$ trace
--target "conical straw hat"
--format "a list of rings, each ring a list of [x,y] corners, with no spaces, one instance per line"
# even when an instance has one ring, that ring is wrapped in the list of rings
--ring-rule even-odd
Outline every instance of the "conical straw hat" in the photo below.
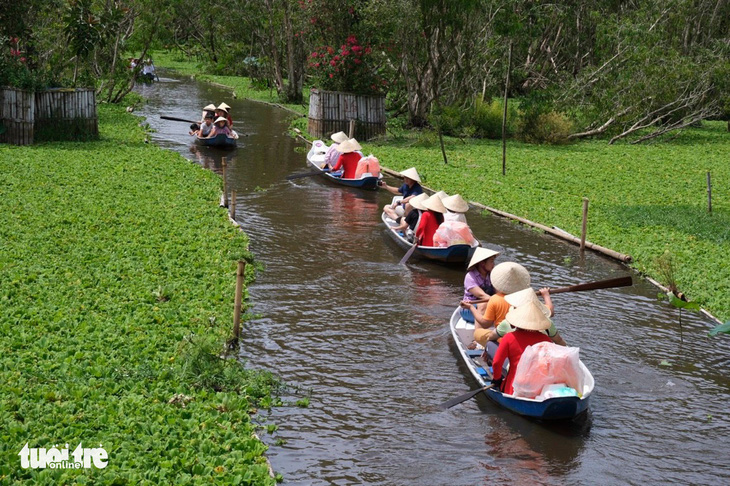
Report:
[[[215,111],[216,109],[215,105],[213,104],[208,104],[202,109],[205,111]]]
[[[221,109],[226,111],[227,112],[229,111],[231,107],[225,103],[221,103],[218,107],[218,109]]]
[[[423,204],[429,197],[426,193],[422,193],[418,195],[411,198],[408,202],[412,207],[424,211],[428,209]]]
[[[448,194],[443,191],[439,191],[435,193],[442,201],[446,198],[449,197]]]
[[[457,213],[466,213],[469,207],[467,202],[458,194],[453,195],[443,199],[443,203],[446,208],[451,211]]]
[[[521,265],[514,262],[503,262],[496,266],[490,273],[490,279],[495,289],[506,294],[510,294],[529,287],[530,285],[530,276],[528,271]]]
[[[418,173],[414,167],[413,167],[399,173],[404,177],[406,177],[411,179],[421,184],[421,180]]]
[[[478,263],[487,259],[498,256],[500,253],[496,251],[489,249],[481,247],[477,247],[468,265],[467,269],[470,269]]]
[[[352,138],[345,141],[340,144],[337,150],[341,153],[351,153],[361,149],[362,148],[356,139]]]
[[[442,214],[447,213],[447,209],[444,206],[440,198],[436,193],[423,202],[424,206],[428,209]]]
[[[217,123],[221,121],[225,122],[227,125],[228,121],[226,118],[220,116],[213,122],[216,123]]]
[[[511,306],[520,307],[530,302],[536,303],[547,317],[550,317],[550,309],[539,300],[534,290],[528,287],[528,288],[506,295],[505,299]]]
[[[331,139],[335,142],[339,144],[343,143],[348,140],[348,136],[343,132],[341,131],[331,135]]]
[[[522,329],[536,331],[549,329],[551,325],[551,321],[547,318],[541,308],[532,300],[521,306],[516,307],[508,312],[505,318],[512,326]]]

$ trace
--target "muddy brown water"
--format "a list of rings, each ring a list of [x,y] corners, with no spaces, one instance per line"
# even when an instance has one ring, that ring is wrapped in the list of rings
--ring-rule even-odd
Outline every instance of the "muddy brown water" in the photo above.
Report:
[[[589,413],[572,423],[540,424],[509,413],[481,397],[442,412],[437,404],[475,388],[475,382],[458,361],[447,322],[461,295],[464,270],[420,261],[398,266],[403,253],[388,237],[378,216],[391,197],[384,192],[365,192],[334,186],[316,177],[287,181],[285,176],[306,170],[304,144],[285,135],[290,113],[265,104],[233,99],[227,90],[161,72],[161,82],[137,89],[149,102],[137,110],[156,131],[152,140],[219,174],[222,156],[228,156],[227,183],[237,191],[236,219],[250,237],[252,252],[265,267],[249,290],[251,311],[260,317],[246,323],[241,354],[249,366],[268,369],[299,390],[285,399],[312,398],[309,407],[278,407],[257,420],[278,425],[276,433],[263,435],[274,470],[284,476],[284,484],[326,485],[625,484],[730,484],[730,469],[725,453],[730,445],[729,404],[730,337],[706,337],[714,323],[700,314],[682,312],[681,339],[677,310],[657,300],[658,289],[634,274],[634,287],[555,295],[556,323],[568,344],[580,347],[581,357],[597,380]],[[530,269],[533,285],[558,287],[630,274],[625,266],[591,252],[582,257],[575,246],[499,218],[471,211],[467,217],[475,235],[487,246],[502,252],[497,261],[518,261]],[[242,136],[235,152],[193,147],[185,123],[160,120],[159,115],[195,118],[203,105],[224,101],[232,106],[233,119]]]

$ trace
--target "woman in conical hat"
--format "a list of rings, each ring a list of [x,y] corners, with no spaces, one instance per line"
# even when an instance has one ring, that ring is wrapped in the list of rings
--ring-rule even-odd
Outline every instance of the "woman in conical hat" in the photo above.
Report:
[[[333,133],[330,138],[334,141],[333,142],[328,149],[325,154],[324,161],[322,168],[332,167],[336,164],[341,153],[339,150],[339,145],[347,141],[348,137],[344,132],[340,131],[339,132]]]
[[[447,212],[439,196],[434,194],[422,203],[428,209],[421,215],[421,219],[416,230],[416,237],[419,241],[419,245],[426,246],[434,246],[433,236],[441,223],[443,223],[443,214]]]
[[[398,188],[389,185],[383,181],[381,187],[397,197],[399,195],[403,197],[394,203],[386,205],[383,209],[387,216],[394,220],[405,215],[405,206],[411,198],[424,192],[420,184],[420,177],[415,167],[412,167],[400,173],[404,179],[404,183]]]
[[[490,279],[490,273],[494,266],[496,258],[500,253],[487,248],[477,247],[474,252],[467,268],[467,272],[464,281],[464,290],[463,301],[468,302],[480,301],[477,307],[477,312],[483,314],[486,303],[495,292]],[[468,322],[475,322],[471,309],[462,307],[460,310],[461,317]]]
[[[416,226],[421,216],[422,212],[427,210],[423,203],[429,196],[423,193],[410,199],[406,207],[406,216],[402,218],[399,218],[399,225],[393,228],[394,231],[399,232],[405,232],[410,229],[409,234],[413,234],[415,232]]]
[[[351,179],[355,178],[357,168],[357,164],[362,157],[362,153],[359,152],[362,148],[355,138],[347,140],[339,145],[338,150],[341,155],[338,157],[337,162],[332,169],[332,173],[343,168],[343,172],[341,176],[344,179]]]
[[[455,221],[465,223],[467,223],[465,214],[468,210],[468,204],[458,193],[443,199],[444,206],[447,208],[448,212],[445,216],[445,221]]]
[[[209,136],[206,138],[213,138],[218,135],[223,134],[229,136],[231,135],[231,131],[228,125],[228,120],[224,117],[220,116],[215,119],[213,129],[211,129]]]
[[[539,331],[544,331],[550,328],[551,322],[537,302],[531,300],[526,303],[509,311],[506,318],[515,329],[515,331],[507,334],[502,340],[497,351],[492,365],[494,371],[492,384],[500,388],[505,394],[513,394],[513,383],[516,370],[524,350],[529,346],[542,342],[551,342],[549,336]],[[503,384],[502,368],[506,359],[509,359],[510,369]]]

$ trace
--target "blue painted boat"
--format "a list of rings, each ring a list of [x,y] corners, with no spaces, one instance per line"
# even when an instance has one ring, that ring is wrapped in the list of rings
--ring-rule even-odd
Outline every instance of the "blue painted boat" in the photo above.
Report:
[[[424,246],[419,245],[414,252],[414,256],[443,263],[456,264],[466,264],[473,253],[476,247],[480,246],[478,242],[473,245],[463,244],[454,245],[447,247]],[[386,225],[388,233],[396,242],[402,248],[407,251],[414,245],[403,234],[398,232],[393,228],[398,225],[395,221],[391,219],[383,212],[381,218]],[[393,201],[400,199],[397,195]]]
[[[338,174],[332,173],[322,168],[325,161],[324,158],[328,147],[322,140],[315,140],[307,156],[307,162],[326,179],[336,184],[362,189],[374,190],[378,188],[378,182],[383,176],[373,176],[367,173],[361,177],[353,179],[340,177]]]
[[[199,145],[204,146],[220,148],[235,148],[237,144],[237,137],[230,137],[224,134],[219,134],[212,138],[201,138],[196,136],[195,143]]]
[[[516,414],[540,420],[570,420],[586,412],[589,406],[590,398],[595,385],[594,378],[581,360],[580,366],[585,378],[585,385],[580,397],[558,397],[541,400],[517,397],[503,393],[495,388],[488,389],[483,392],[492,401]],[[470,350],[466,348],[473,340],[474,323],[465,322],[460,316],[458,307],[451,316],[450,325],[451,332],[460,355],[473,377],[477,380],[479,387],[485,387],[491,383],[491,371],[488,365],[481,359],[482,350]]]

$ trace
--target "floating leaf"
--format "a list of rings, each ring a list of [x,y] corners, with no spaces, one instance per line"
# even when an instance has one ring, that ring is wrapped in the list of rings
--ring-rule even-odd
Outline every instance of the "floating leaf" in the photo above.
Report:
[[[711,337],[716,335],[719,333],[730,334],[730,321],[728,321],[723,324],[719,325],[710,331],[709,331],[708,335]]]
[[[660,363],[660,366],[664,366],[667,367],[672,366],[670,362],[666,360],[662,360]]]

